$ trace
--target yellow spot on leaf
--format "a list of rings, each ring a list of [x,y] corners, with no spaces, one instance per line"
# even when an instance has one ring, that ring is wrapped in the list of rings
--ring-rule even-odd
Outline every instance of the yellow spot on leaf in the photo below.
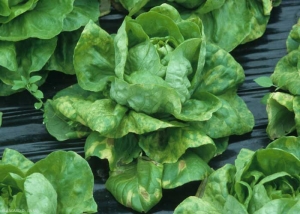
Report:
[[[180,160],[178,166],[179,172],[183,171],[186,167],[186,164],[184,160]]]

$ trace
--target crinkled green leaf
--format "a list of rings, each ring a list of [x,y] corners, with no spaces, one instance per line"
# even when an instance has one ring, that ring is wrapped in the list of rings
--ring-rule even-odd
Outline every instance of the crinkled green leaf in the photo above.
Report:
[[[192,181],[203,180],[212,172],[212,170],[204,160],[195,153],[191,151],[187,150],[185,154],[179,158],[177,162],[173,163],[168,163],[164,164],[163,176],[162,179],[162,188],[167,189],[171,189]]]
[[[292,28],[292,29],[289,34],[286,42],[288,52],[290,52],[294,50],[298,50],[300,45],[300,18],[297,23],[298,24],[295,24]]]
[[[114,51],[113,40],[111,36],[97,25],[91,21],[85,26],[85,27],[77,44],[75,48],[74,55],[74,67],[78,82],[81,87],[86,90],[95,91],[100,91],[104,89],[108,83],[114,79]]]
[[[165,72],[165,68],[163,66],[160,61],[160,57],[151,41],[147,39],[143,42],[137,44],[131,48],[129,49],[126,62],[125,69],[125,73],[130,74],[137,71],[146,71],[150,73],[151,74],[158,76],[163,76]]]
[[[73,8],[71,12],[67,14],[64,20],[63,21],[63,31],[73,31],[78,29],[82,26],[85,26],[90,20],[95,21],[97,21],[100,15],[99,4],[100,2],[97,0],[90,0],[88,3],[84,0],[74,0]]]
[[[230,1],[225,1],[221,8],[212,11],[208,13],[202,14],[199,15],[203,22],[205,34],[208,39],[214,43],[217,44],[225,50],[230,51],[240,44],[250,32],[251,28],[251,23],[252,15],[251,8],[248,7],[247,1],[243,0],[232,0]]]
[[[74,152],[70,151],[69,152],[63,151],[55,151],[50,154],[45,158],[35,163],[33,167],[28,170],[27,176],[31,175],[35,173],[40,173],[44,175],[47,180],[51,183],[55,190],[57,194],[57,198],[58,202],[56,212],[61,213],[72,213],[95,212],[97,211],[97,206],[94,200],[90,200],[93,198],[93,190],[94,178],[91,170],[87,162],[80,156]]]
[[[293,96],[287,93],[277,92],[271,95],[268,100],[267,103],[268,125],[266,130],[269,137],[273,140],[280,137],[284,136],[290,133],[294,130],[295,130],[295,115],[293,111],[293,102],[294,96]]]
[[[289,53],[280,59],[276,65],[275,69],[272,75],[271,76],[273,83],[278,87],[285,90],[288,90],[290,94],[296,95],[300,95],[299,83],[300,83],[299,77],[300,59],[300,51],[296,50]]]
[[[114,39],[115,55],[115,74],[118,78],[122,79],[124,78],[125,70],[125,66],[126,66],[129,49],[140,43],[142,43],[149,39],[147,35],[139,24],[134,20],[127,16],[126,16],[117,33]],[[132,60],[132,65],[135,67],[139,67],[144,65],[135,64],[139,62],[134,62],[134,56],[130,59]],[[130,70],[126,72],[129,74],[132,72],[137,71],[135,70],[132,71]],[[145,60],[146,61],[148,66],[151,59],[148,62],[146,58]],[[151,46],[148,46],[149,50],[151,50]],[[155,63],[156,60],[151,61]],[[153,53],[150,55],[155,56]],[[130,32],[135,32],[133,33]]]
[[[207,121],[199,122],[194,123],[201,129],[209,136],[213,138],[217,138],[224,137],[232,135],[239,135],[251,131],[254,125],[254,118],[252,114],[249,110],[244,102],[234,91],[232,92],[230,91],[225,94],[218,96],[222,103],[222,107],[212,114],[212,118]]]
[[[157,162],[164,163],[175,163],[185,152],[189,148],[199,148],[200,151],[202,148],[208,147],[205,151],[202,158],[205,160],[212,158],[214,156],[216,149],[213,140],[200,130],[187,127],[188,128],[170,128],[140,136],[139,144],[148,157],[149,157]]]
[[[10,148],[6,148],[3,153],[2,158],[1,164],[6,164],[13,165],[21,170],[22,170],[23,173],[26,173],[28,169],[34,165],[34,163],[28,159],[23,155],[15,150],[9,149]]]
[[[257,0],[252,0],[250,1],[245,1],[248,5],[250,14],[251,14],[251,19],[249,20],[251,29],[249,33],[245,39],[241,42],[244,43],[249,42],[254,40],[260,37],[264,34],[267,25],[269,21],[271,12],[273,7],[272,5],[272,1],[268,0],[256,1]]]
[[[146,212],[159,202],[162,196],[161,181],[163,170],[163,166],[154,162],[147,160],[142,159],[144,158],[138,158],[137,163],[133,163],[125,166],[120,167],[111,173],[106,183],[106,187],[114,196],[120,203],[127,207],[129,207],[140,212]]]
[[[138,112],[143,112],[149,114],[160,112],[165,112],[173,114],[179,113],[181,110],[181,103],[178,95],[176,91],[171,87],[161,78],[146,72],[136,72],[131,75],[131,84],[125,81],[119,79],[115,79],[111,86],[110,95],[112,99],[116,100],[117,103],[128,106]]]
[[[217,46],[207,42],[206,47],[205,63],[204,68],[201,74],[201,82],[197,90],[200,91],[206,91],[211,93],[217,95],[221,94],[231,89],[235,89],[243,82],[245,77],[243,69],[239,63],[227,52],[221,49]]]
[[[205,44],[204,40],[199,39],[191,39],[187,40],[182,43],[175,49],[170,57],[170,60],[167,67],[166,73],[165,80],[171,87],[175,88],[177,92],[180,96],[181,102],[183,103],[191,97],[191,95],[195,90],[199,84],[200,76],[204,65],[206,52],[205,49]]]
[[[101,159],[107,159],[109,163],[110,170],[114,171],[116,169],[121,166],[123,166],[132,162],[134,158],[137,158],[141,152],[141,150],[138,144],[138,137],[132,134],[129,134],[121,138],[114,139],[112,138],[107,138],[102,136],[96,132],[92,132],[88,137],[85,144],[84,148],[85,152],[85,158],[90,158],[88,157],[95,156]]]
[[[14,41],[18,41],[29,38],[34,37],[42,39],[48,39],[52,38],[57,35],[62,31],[63,27],[63,23],[66,15],[73,10],[73,6],[74,0],[55,0],[51,1],[43,0],[39,0],[31,9],[19,15],[13,19],[6,23],[0,24],[0,39],[3,40]]]
[[[218,110],[222,106],[222,102],[215,96],[209,93],[205,92],[197,92],[197,98],[195,94],[194,97],[196,99],[190,99],[186,101],[183,105],[182,110],[179,114],[175,114],[175,118],[185,121],[204,121],[209,120],[212,116],[212,114]]]
[[[56,214],[57,212],[56,208],[58,203],[57,198],[57,194],[55,190],[51,184],[42,174],[38,173],[34,173],[26,177],[26,178],[24,182],[24,191],[28,207],[28,210],[30,210],[30,213],[35,214],[45,213],[50,214]]]

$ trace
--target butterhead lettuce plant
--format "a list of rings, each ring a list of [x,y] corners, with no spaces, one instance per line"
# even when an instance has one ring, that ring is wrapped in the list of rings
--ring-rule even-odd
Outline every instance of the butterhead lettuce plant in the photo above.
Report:
[[[86,25],[76,46],[74,56],[74,66],[78,83],[57,93],[52,100],[46,101],[44,119],[48,132],[59,140],[87,137],[85,147],[86,158],[96,156],[109,161],[110,175],[105,186],[121,204],[141,212],[147,212],[162,198],[162,189],[175,188],[188,182],[203,179],[213,171],[208,165],[209,160],[226,149],[229,136],[243,134],[252,130],[254,123],[253,116],[242,99],[235,93],[244,80],[244,71],[229,53],[207,40],[204,34],[202,22],[198,16],[184,20],[175,8],[164,4],[134,18],[127,16],[116,34],[110,34],[91,21]]]
[[[77,213],[97,213],[97,205],[93,197],[93,193],[94,177],[91,169],[86,160],[74,152],[60,151],[54,151],[44,158],[35,163],[31,161],[18,152],[8,148],[3,151],[2,159],[0,162],[0,210],[2,214],[15,213],[23,213],[27,214],[36,213],[44,213],[51,214],[62,213],[66,214]]]
[[[275,87],[275,91],[266,95],[266,101],[268,120],[267,132],[270,139],[275,139],[293,133],[299,136],[300,130],[300,90],[299,86],[300,82],[299,74],[300,58],[300,19],[293,27],[286,41],[287,50],[287,54],[280,59],[277,63],[274,71],[271,77],[261,77],[256,79],[256,82],[260,85],[266,87]]]
[[[299,176],[300,158],[299,154],[300,144],[300,137],[289,136],[278,139],[269,144],[266,148],[253,151],[246,149],[242,149],[235,161],[235,165],[227,164],[221,168],[213,172],[200,186],[197,196],[191,196],[186,199],[176,208],[174,213],[228,213],[251,214],[258,214],[269,213],[280,214],[284,213],[295,214],[299,212],[300,207],[299,192],[300,194],[299,183],[300,181]]]

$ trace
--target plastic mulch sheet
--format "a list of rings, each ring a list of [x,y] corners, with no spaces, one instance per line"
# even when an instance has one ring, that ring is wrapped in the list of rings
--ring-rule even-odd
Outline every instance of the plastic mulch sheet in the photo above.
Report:
[[[241,136],[234,136],[230,138],[230,143],[228,149],[221,155],[213,159],[209,164],[214,168],[218,168],[227,163],[233,163],[241,148],[248,148],[254,150],[264,147],[270,142],[266,134],[267,118],[265,107],[260,101],[263,96],[269,91],[257,85],[253,80],[258,77],[263,76],[269,76],[273,73],[275,66],[279,59],[286,54],[286,49],[285,42],[289,32],[300,17],[300,0],[283,0],[280,6],[273,9],[270,20],[265,33],[262,37],[254,41],[238,47],[232,53],[236,60],[243,66],[246,75],[246,79],[244,83],[239,89],[238,93],[245,101],[255,118],[255,126],[252,132]],[[0,97],[0,111],[3,112],[3,123],[0,129],[0,155],[6,147],[17,150],[33,161],[39,160],[54,150],[72,150],[83,155],[83,148],[85,139],[59,142],[49,135],[42,122],[43,118],[42,112],[34,109],[33,104],[35,100],[28,92],[23,92],[6,97]],[[135,212],[119,204],[105,188],[105,181],[108,175],[107,162],[96,159],[91,159],[90,163],[95,175],[95,183],[94,196],[98,206],[99,213],[135,213]],[[199,182],[193,182],[173,190],[164,190],[162,200],[148,213],[173,213],[174,208],[185,198],[196,193]],[[45,84],[40,88],[44,93],[46,98],[51,98],[58,91],[76,82],[75,76],[69,76],[56,72],[51,72]],[[118,14],[111,14],[100,19],[100,25],[110,33],[115,33],[122,21],[123,16]]]

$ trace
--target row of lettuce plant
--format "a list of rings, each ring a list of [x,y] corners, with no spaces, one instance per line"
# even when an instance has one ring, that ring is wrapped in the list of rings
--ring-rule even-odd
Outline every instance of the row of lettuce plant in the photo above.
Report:
[[[106,187],[121,204],[141,212],[147,212],[160,201],[163,189],[172,189],[191,181],[204,180],[213,172],[208,163],[211,159],[226,150],[230,135],[240,135],[251,131],[254,125],[254,118],[244,102],[236,93],[245,78],[243,69],[228,52],[238,45],[255,39],[263,34],[273,7],[279,5],[280,1],[199,1],[197,6],[194,1],[155,1],[119,1],[129,12],[116,34],[110,34],[100,27],[97,21],[99,17],[99,1],[69,0],[48,2],[44,0],[34,0],[26,2],[3,3],[0,20],[0,96],[6,96],[25,89],[37,98],[36,108],[43,108],[46,127],[50,134],[60,141],[77,138],[86,138],[85,150],[86,160],[93,156],[108,160],[110,172]],[[55,175],[45,172],[47,165],[39,171],[30,170],[33,164],[13,150],[6,150],[1,161],[5,166],[7,156],[15,157],[14,161],[7,163],[11,168],[4,166],[5,172],[1,182],[3,192],[7,193],[2,199],[4,208],[21,208],[42,211],[49,213],[65,213],[96,212],[96,206],[91,195],[91,189],[85,186],[94,181],[89,176],[84,184],[76,179],[75,168],[70,169],[71,177],[64,174]],[[49,71],[57,71],[76,75],[78,83],[60,91],[43,105],[43,93],[37,88],[45,81]],[[37,182],[50,192],[45,199],[50,204],[56,200],[60,199],[71,206],[69,208],[59,201],[46,211],[36,207],[41,194],[34,187],[30,194],[30,182]],[[70,188],[71,195],[79,194],[78,198],[67,198],[68,194],[63,196],[56,183],[55,176],[67,180],[75,189]],[[48,155],[71,155],[76,154],[60,152]],[[29,163],[26,167],[20,166],[20,162]],[[70,205],[71,201],[78,202],[78,206]],[[91,174],[86,167],[87,175]],[[226,24],[224,17],[228,17]],[[229,24],[232,31],[228,31]]]

